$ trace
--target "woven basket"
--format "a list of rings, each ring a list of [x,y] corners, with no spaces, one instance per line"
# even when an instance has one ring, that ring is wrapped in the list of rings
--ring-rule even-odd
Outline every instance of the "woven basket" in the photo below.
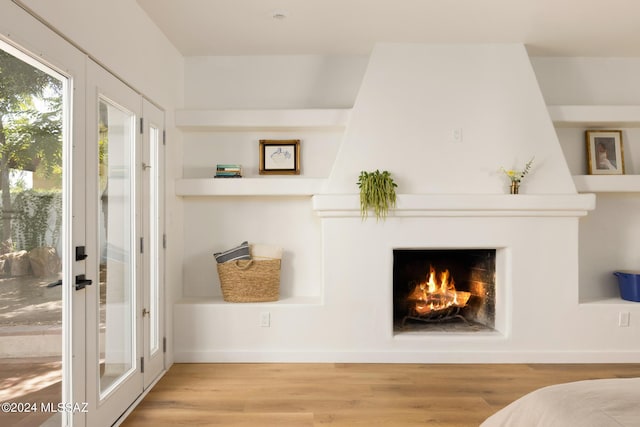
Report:
[[[254,302],[277,301],[279,297],[280,277],[280,273],[281,259],[269,259],[267,260],[238,260],[217,264],[217,268],[221,286],[224,301],[231,302]]]

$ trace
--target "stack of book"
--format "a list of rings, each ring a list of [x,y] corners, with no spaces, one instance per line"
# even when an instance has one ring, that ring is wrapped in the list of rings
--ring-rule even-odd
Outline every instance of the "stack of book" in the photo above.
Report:
[[[216,173],[215,178],[241,178],[242,176],[241,165],[235,164],[217,164]]]

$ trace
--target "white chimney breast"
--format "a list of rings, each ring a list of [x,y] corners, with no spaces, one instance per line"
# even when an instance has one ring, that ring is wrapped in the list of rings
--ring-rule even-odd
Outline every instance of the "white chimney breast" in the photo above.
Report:
[[[357,193],[356,183],[360,170],[390,170],[399,186],[398,192],[406,194],[502,194],[508,191],[508,179],[499,171],[500,167],[522,169],[528,160],[535,156],[531,174],[524,179],[521,191],[528,194],[575,194],[575,188],[525,48],[522,44],[461,45],[379,44],[373,51],[340,148],[327,184],[327,194]],[[455,141],[454,133],[464,135],[461,141]]]

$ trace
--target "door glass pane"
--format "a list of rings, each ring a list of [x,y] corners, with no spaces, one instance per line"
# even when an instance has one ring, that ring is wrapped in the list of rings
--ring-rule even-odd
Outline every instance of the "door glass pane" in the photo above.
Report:
[[[0,425],[40,425],[46,422],[61,425],[61,415],[41,410],[42,405],[62,403],[62,381],[63,339],[68,337],[63,327],[64,302],[69,300],[61,285],[64,247],[67,243],[64,230],[67,226],[63,213],[63,148],[67,135],[66,119],[69,115],[67,97],[67,80],[18,50],[0,41],[0,317],[0,402],[30,403],[37,406],[37,411],[1,411]]]
[[[102,97],[99,101],[99,133],[98,137],[99,169],[99,211],[100,283],[99,306],[100,319],[99,326],[99,372],[101,397],[113,389],[131,370],[135,369],[135,347],[134,343],[135,317],[135,254],[134,243],[135,229],[134,202],[135,198],[134,173],[134,147],[135,115]]]
[[[150,252],[149,275],[150,317],[149,340],[150,355],[156,353],[159,349],[159,336],[158,319],[159,309],[158,305],[159,279],[159,249],[161,237],[159,227],[159,172],[160,174],[159,159],[160,130],[151,124],[150,129],[150,137],[149,158],[150,162],[149,205],[149,210],[150,240],[149,244]]]

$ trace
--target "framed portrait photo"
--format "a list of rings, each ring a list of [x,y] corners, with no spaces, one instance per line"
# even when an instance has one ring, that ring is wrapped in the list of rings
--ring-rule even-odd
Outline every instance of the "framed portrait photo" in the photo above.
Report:
[[[588,166],[588,173],[595,175],[619,175],[624,174],[624,159],[623,155],[622,130],[587,130],[586,135]]]
[[[292,140],[259,140],[259,174],[264,175],[286,175],[291,174],[296,175],[300,174],[300,140],[296,139]]]

